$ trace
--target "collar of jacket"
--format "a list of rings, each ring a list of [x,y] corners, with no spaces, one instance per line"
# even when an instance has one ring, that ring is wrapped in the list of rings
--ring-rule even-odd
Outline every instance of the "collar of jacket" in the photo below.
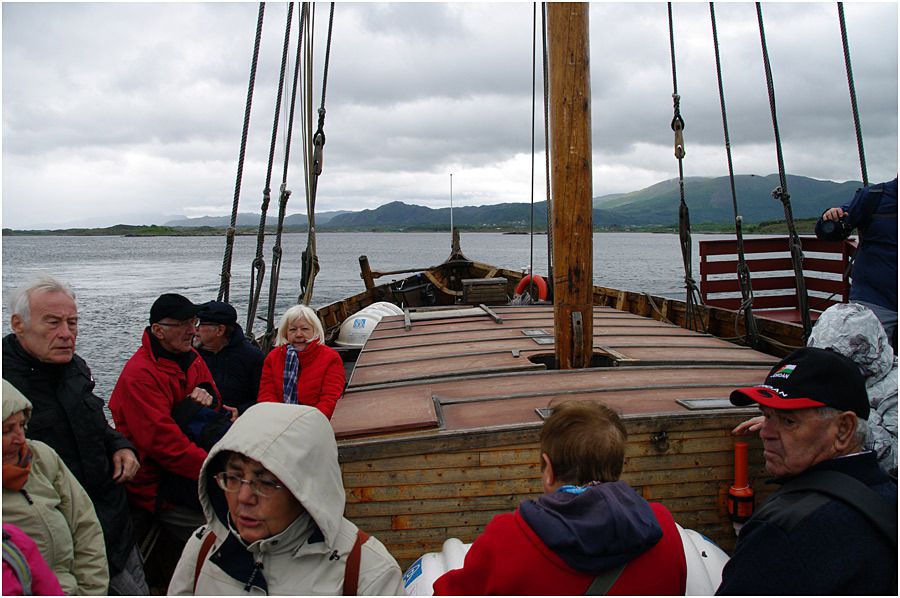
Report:
[[[186,373],[192,363],[199,356],[193,348],[184,353],[173,353],[163,348],[159,341],[151,332],[149,325],[144,332],[144,344],[154,361],[160,363],[164,360],[174,363],[181,371]]]
[[[14,333],[10,333],[6,338],[9,349],[13,356],[19,359],[24,366],[31,370],[37,370],[46,377],[56,381],[63,376],[66,370],[72,361],[62,364],[48,363],[42,362],[33,356],[23,347]],[[13,365],[14,361],[13,359],[9,365]],[[73,361],[76,360],[73,353]]]
[[[823,461],[794,476],[789,476],[767,479],[765,483],[782,485],[811,471],[828,470],[841,472],[856,478],[867,485],[871,485],[885,482],[890,479],[878,465],[876,453],[871,450],[865,450],[858,453],[837,457]]]
[[[260,566],[267,556],[288,553],[295,558],[310,554],[325,554],[330,552],[324,543],[324,538],[321,532],[311,519],[308,513],[304,512],[279,534],[247,544],[241,538],[230,517],[227,517],[228,535],[222,545],[209,559],[236,581],[250,586],[254,586],[268,593],[267,582],[264,575],[265,568]]]

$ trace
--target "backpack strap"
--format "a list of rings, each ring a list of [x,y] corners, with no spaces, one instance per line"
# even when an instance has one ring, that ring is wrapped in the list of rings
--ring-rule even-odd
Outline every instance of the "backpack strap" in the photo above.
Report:
[[[628,564],[626,563],[616,568],[611,569],[604,572],[597,576],[586,590],[584,595],[606,595],[620,576]]]
[[[368,539],[370,536],[360,529],[358,529],[357,537],[346,563],[342,595],[347,596],[353,596],[357,595],[361,557],[361,547]]]
[[[32,595],[32,575],[30,567],[26,558],[19,548],[11,541],[11,536],[5,530],[2,535],[2,560],[11,567],[22,587],[22,595]]]
[[[778,493],[790,493],[811,491],[838,499],[855,509],[873,525],[896,549],[897,545],[897,531],[898,519],[896,505],[891,504],[869,487],[854,477],[837,471],[822,470],[808,473],[786,483]],[[792,518],[799,522],[814,509],[796,509]]]
[[[210,551],[216,539],[215,533],[210,529],[208,533],[204,538],[199,552],[197,558],[194,576],[193,593],[196,595],[197,584],[200,572],[208,554]]]

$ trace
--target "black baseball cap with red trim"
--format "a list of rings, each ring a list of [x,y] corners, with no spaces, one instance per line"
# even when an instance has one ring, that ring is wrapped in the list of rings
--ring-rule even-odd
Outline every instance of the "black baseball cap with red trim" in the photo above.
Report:
[[[757,403],[774,409],[791,410],[828,406],[843,411],[853,411],[860,419],[868,420],[870,407],[864,378],[855,362],[837,353],[825,349],[806,347],[793,352],[770,370],[764,384],[734,390],[730,396],[731,404],[745,406]]]

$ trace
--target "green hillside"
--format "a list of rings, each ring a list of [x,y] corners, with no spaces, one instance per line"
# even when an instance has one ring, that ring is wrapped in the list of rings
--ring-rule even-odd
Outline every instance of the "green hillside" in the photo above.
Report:
[[[594,207],[601,209],[605,220],[611,224],[652,225],[677,223],[680,194],[677,179],[671,179],[631,193],[594,199]],[[798,176],[787,175],[787,183],[793,213],[796,218],[817,218],[826,208],[848,203],[862,183],[854,181],[839,183]],[[733,223],[732,194],[728,177],[690,177],[685,180],[685,201],[689,208],[692,223]],[[737,175],[735,179],[735,191],[739,213],[747,224],[784,219],[784,210],[781,203],[772,198],[772,191],[779,186],[778,176]]]

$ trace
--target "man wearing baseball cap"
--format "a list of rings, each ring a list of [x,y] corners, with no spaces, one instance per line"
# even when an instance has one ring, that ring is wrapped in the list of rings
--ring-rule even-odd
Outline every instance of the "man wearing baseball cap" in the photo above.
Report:
[[[729,399],[739,407],[758,403],[765,420],[759,431],[763,446],[766,469],[780,486],[741,529],[734,555],[724,569],[722,582],[716,594],[897,595],[897,485],[879,467],[874,452],[863,449],[870,407],[863,376],[854,362],[830,350],[806,347],[791,354],[771,369],[763,385],[734,390]]]
[[[110,398],[109,405],[117,428],[137,449],[143,467],[127,486],[136,535],[140,542],[158,523],[161,535],[158,541],[162,549],[153,552],[154,556],[145,563],[148,584],[152,587],[165,586],[180,552],[190,533],[206,521],[200,511],[168,490],[175,487],[173,480],[182,479],[195,483],[208,452],[191,441],[173,417],[173,409],[179,402],[192,400],[208,407],[219,401],[219,394],[209,370],[192,345],[199,307],[180,294],[166,293],[157,298],[150,310],[149,324],[144,331],[141,346],[125,365]]]
[[[237,313],[234,307],[228,303],[217,301],[210,301],[200,306],[197,314],[199,322],[194,343],[197,350],[207,365],[221,394],[224,404],[237,409],[240,414],[256,403],[264,359],[263,353],[248,340],[237,320]]]

